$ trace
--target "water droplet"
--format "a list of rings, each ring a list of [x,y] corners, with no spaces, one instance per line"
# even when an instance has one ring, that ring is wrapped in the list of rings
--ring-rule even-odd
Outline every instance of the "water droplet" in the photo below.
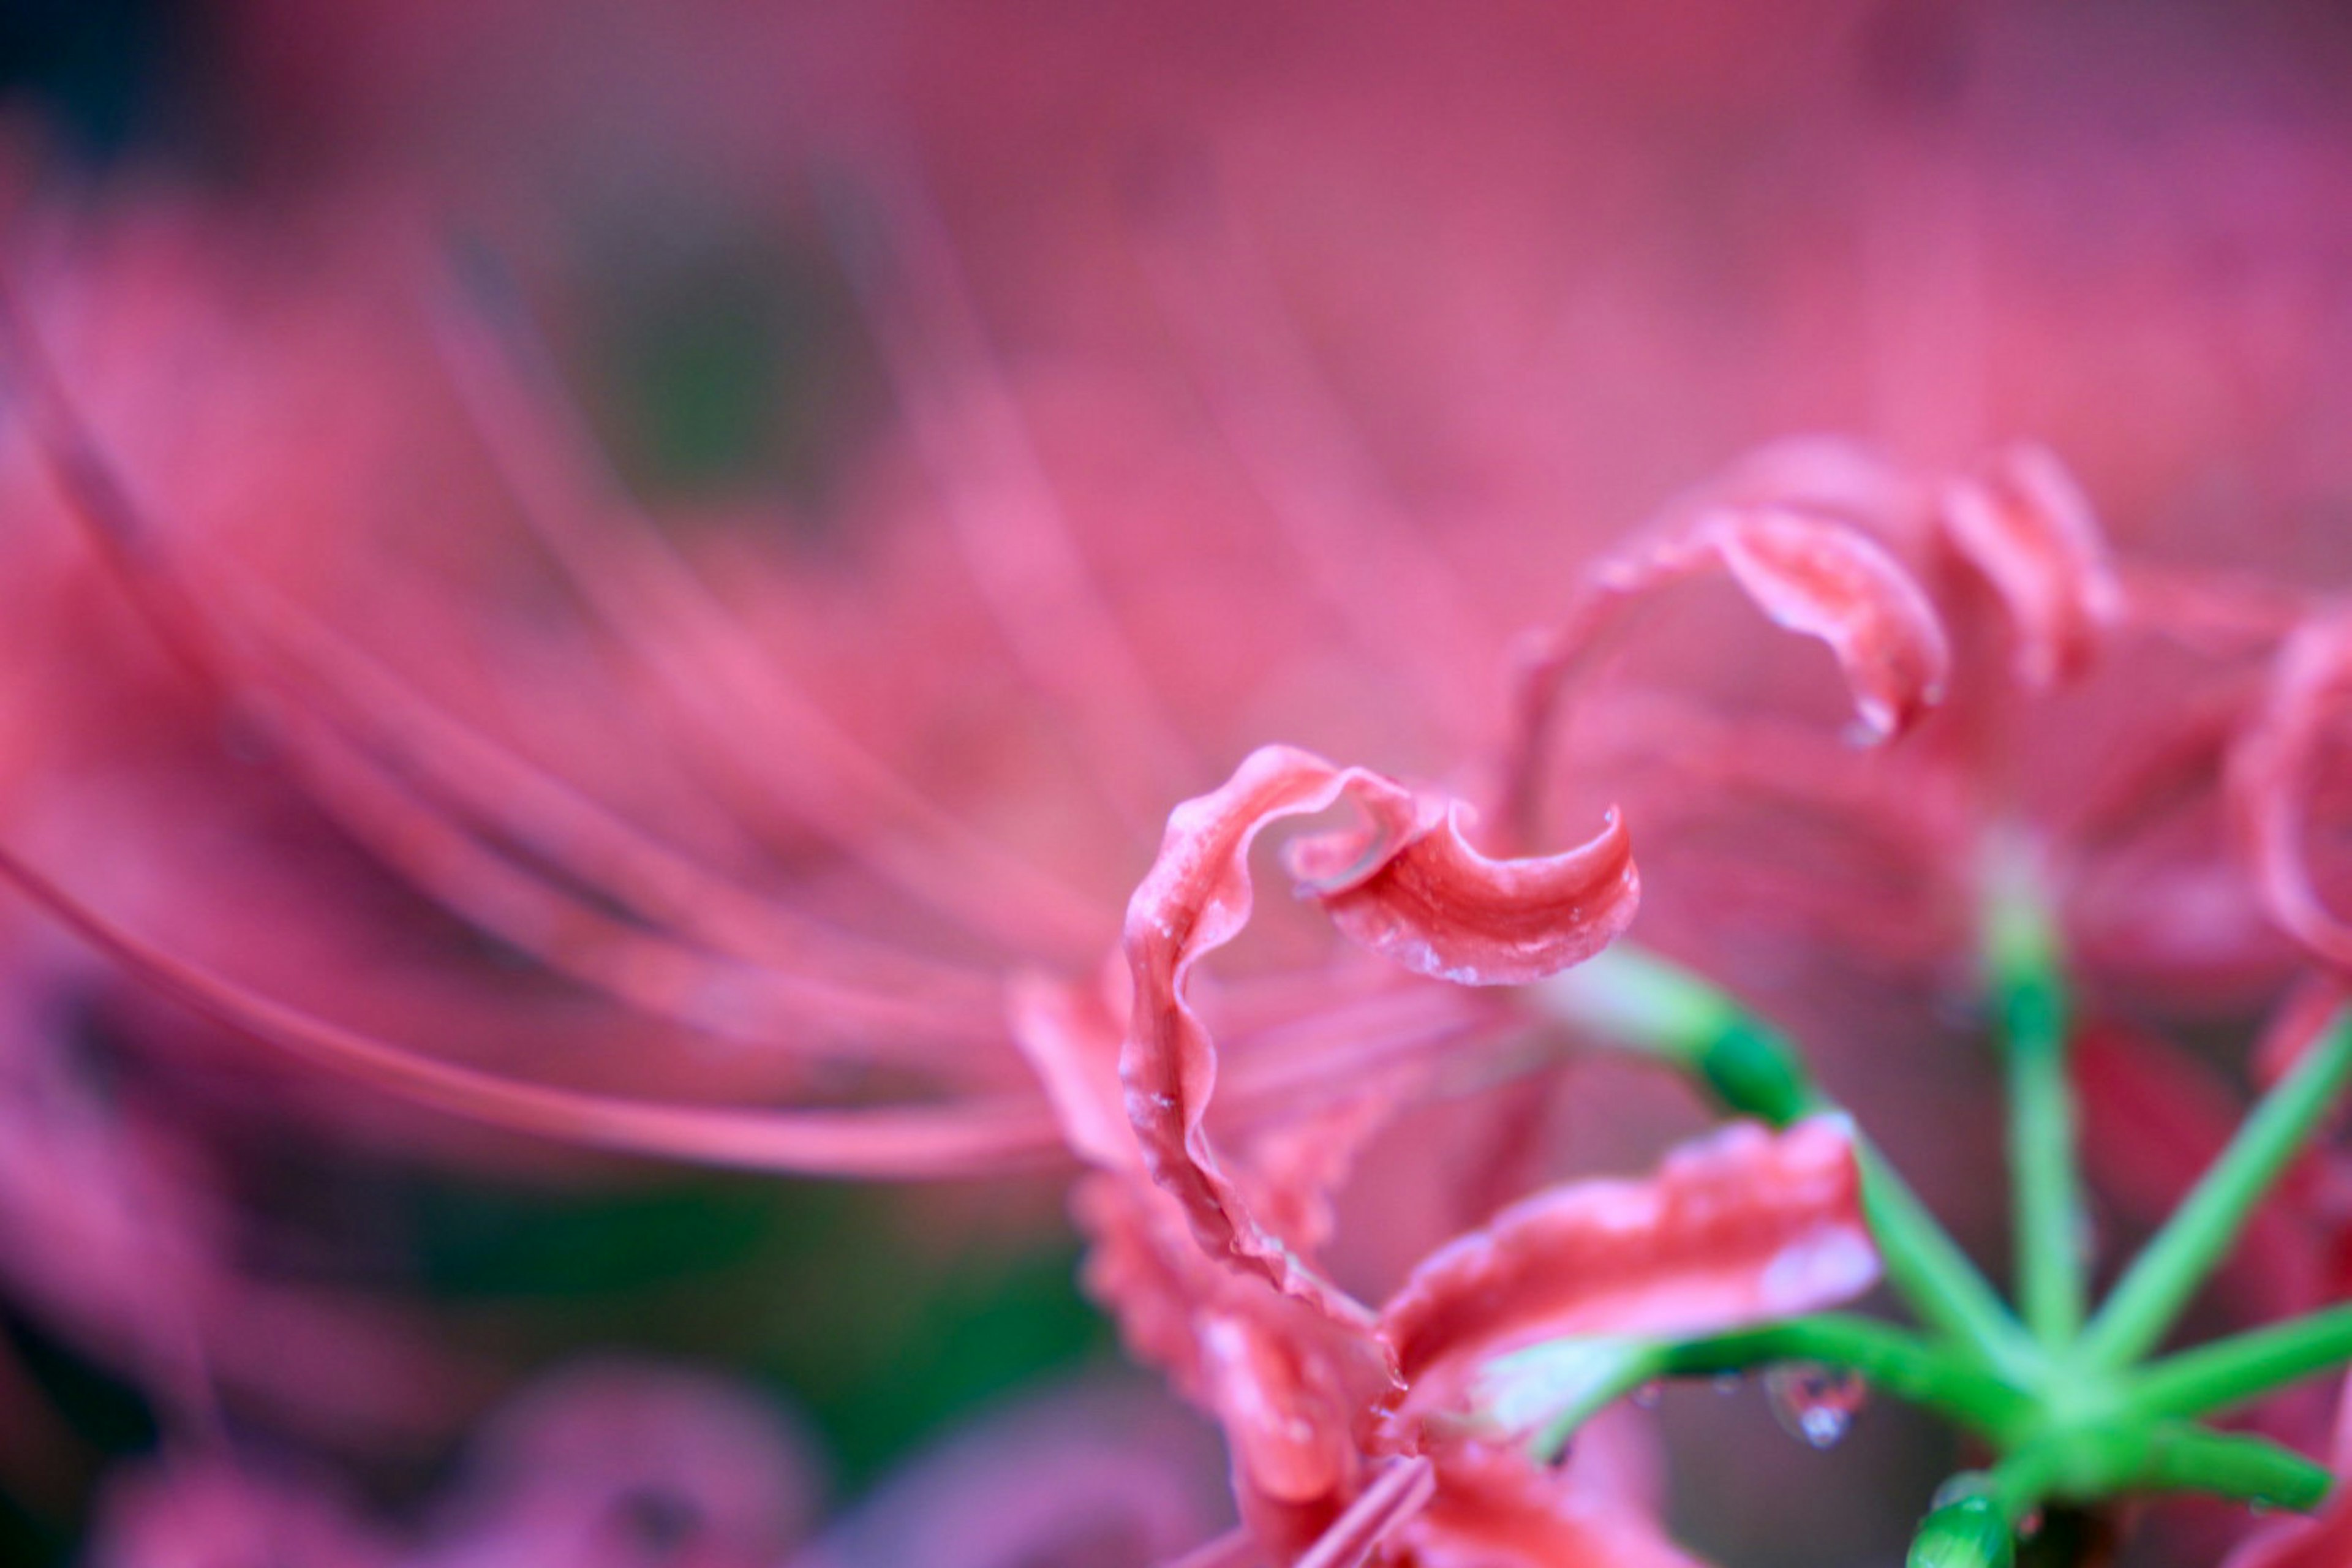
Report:
[[[1641,1384],[1633,1390],[1630,1397],[1634,1405],[1644,1410],[1655,1409],[1659,1405],[1663,1396],[1663,1384],[1655,1379]]]
[[[1711,1381],[1710,1386],[1717,1395],[1727,1395],[1738,1392],[1745,1381],[1742,1374],[1736,1373],[1726,1373],[1716,1375]]]
[[[1765,1386],[1773,1413],[1784,1430],[1817,1449],[1825,1449],[1843,1440],[1867,1395],[1866,1384],[1852,1372],[1809,1363],[1791,1363],[1773,1366],[1766,1373]]]

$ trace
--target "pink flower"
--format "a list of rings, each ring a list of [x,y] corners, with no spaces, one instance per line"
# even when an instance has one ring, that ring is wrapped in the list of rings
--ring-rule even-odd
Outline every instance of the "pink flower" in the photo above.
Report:
[[[1430,1563],[1508,1550],[1516,1562],[1614,1561],[1622,1548],[1669,1561],[1673,1551],[1622,1505],[1546,1478],[1489,1426],[1471,1388],[1513,1349],[1566,1335],[1689,1333],[1812,1310],[1864,1290],[1877,1275],[1843,1131],[1809,1123],[1779,1138],[1741,1128],[1672,1159],[1655,1184],[1576,1183],[1534,1196],[1433,1255],[1376,1313],[1321,1273],[1329,1191],[1360,1145],[1430,1063],[1387,1063],[1342,1098],[1224,1153],[1211,1145],[1205,1123],[1219,1051],[1184,996],[1192,963],[1237,936],[1251,914],[1249,843],[1271,819],[1321,811],[1353,794],[1367,826],[1294,844],[1290,865],[1343,932],[1386,955],[1465,983],[1538,976],[1590,955],[1630,918],[1635,887],[1621,829],[1544,860],[1489,860],[1460,847],[1460,816],[1380,777],[1282,749],[1253,754],[1224,787],[1176,808],[1159,859],[1129,905],[1127,980],[1104,996],[1033,982],[1018,1000],[1015,1023],[1078,1151],[1099,1169],[1080,1185],[1075,1212],[1095,1243],[1087,1281],[1119,1318],[1130,1349],[1218,1417],[1229,1436],[1244,1526],[1256,1551],[1318,1563],[1358,1563],[1391,1542]],[[1526,944],[1531,925],[1546,933],[1540,954]]]
[[[2041,900],[2090,1009],[2146,1026],[2257,1013],[2306,960],[2342,961],[2331,737],[2351,687],[2340,616],[2305,590],[2284,524],[2341,489],[2340,128],[2201,108],[2214,52],[2175,37],[2112,58],[2107,21],[1995,10],[1916,23],[1832,5],[1796,20],[1676,6],[1639,29],[1592,16],[907,10],[890,18],[614,13],[551,49],[466,47],[554,30],[546,14],[299,16],[245,6],[273,211],[169,197],[19,205],[7,234],[8,310],[10,647],[33,681],[7,720],[0,830],[9,878],[145,980],[247,1042],[337,1068],[365,1092],[338,1092],[130,1002],[133,1049],[228,1100],[210,1141],[292,1114],[464,1163],[552,1160],[562,1144],[777,1170],[898,1179],[1082,1172],[1090,1279],[1135,1348],[1226,1430],[1249,1542],[1309,1558],[1673,1560],[1649,1513],[1580,1469],[1544,1473],[1488,1428],[1497,1365],[1534,1338],[1692,1331],[1838,1299],[1867,1283],[1843,1132],[1827,1122],[1697,1144],[1643,1184],[1567,1184],[1546,1121],[1573,1024],[1539,981],[1627,931],[1642,855],[1643,943],[1689,960],[1795,1028],[1867,1097],[1895,1040],[1933,1064],[2003,900]],[[684,250],[724,230],[796,250],[825,222],[866,331],[840,384],[888,388],[896,417],[824,423],[834,489],[785,522],[742,495],[639,504],[561,392],[589,336],[562,237],[614,209]],[[131,1252],[104,1246],[110,1216],[46,1205],[98,1289],[10,1261],[101,1341]],[[1298,905],[1252,910],[1250,845],[1270,821],[1347,807],[1360,819],[1291,846]],[[188,1297],[248,1300],[199,1213],[165,1217]],[[521,287],[454,278],[438,235],[446,210],[474,210]],[[1965,1181],[1946,1081],[1920,1071],[1883,1089]],[[1428,1173],[1409,1215],[1344,1224],[1359,1162]],[[541,1141],[530,1149],[385,1109],[380,1089]],[[2127,139],[2082,95],[2137,91],[2162,110]],[[550,146],[574,149],[566,195],[517,199]],[[1647,1160],[1659,1127],[1629,1112],[1605,1152]],[[111,1127],[89,1140],[111,1171],[150,1156]],[[26,1163],[79,1146],[34,1112]],[[2243,585],[2211,568],[2238,554],[2292,585]],[[457,941],[461,927],[528,961],[520,973]],[[1885,445],[1778,438],[1863,427]],[[223,756],[224,723],[267,767]]]

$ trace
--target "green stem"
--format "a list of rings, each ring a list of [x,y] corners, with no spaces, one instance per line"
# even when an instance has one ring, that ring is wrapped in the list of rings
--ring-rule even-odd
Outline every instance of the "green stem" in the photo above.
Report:
[[[2013,1524],[2047,1500],[2089,1505],[2126,1491],[2189,1491],[2309,1513],[2324,1502],[2334,1479],[2327,1470],[2268,1439],[2212,1430],[2180,1421],[2116,1423],[2057,1430],[2019,1447],[1992,1469],[1988,1489]]]
[[[1672,1376],[1709,1376],[1745,1372],[1771,1363],[1811,1362],[1850,1371],[1883,1392],[1936,1412],[1990,1441],[1999,1442],[2028,1418],[2033,1407],[2026,1394],[1983,1371],[1973,1359],[1949,1347],[1934,1344],[1897,1326],[1849,1314],[1822,1313],[1664,1346],[1655,1365],[1658,1373]]]
[[[2131,1409],[2148,1417],[2204,1415],[2237,1406],[2303,1378],[2352,1362],[2352,1305],[2331,1308],[2305,1317],[2198,1348],[2153,1364],[2135,1382],[2126,1396]]]
[[[2074,1114],[2061,1054],[2053,1047],[2013,1042],[2008,1056],[2010,1144],[2020,1304],[2027,1325],[2046,1347],[2063,1346],[2081,1329],[2084,1309],[2080,1209],[2073,1153]]]
[[[2249,1215],[2338,1098],[2352,1069],[2352,1026],[2340,1013],[2287,1076],[2266,1095],[2187,1199],[2129,1268],[2079,1342],[2084,1364],[2114,1369],[2133,1363],[2161,1341],[2187,1303],[2233,1244]]]
[[[1978,1355],[1990,1370],[2011,1381],[2025,1381],[2042,1363],[2041,1353],[1985,1278],[1940,1226],[1874,1142],[1857,1131],[1855,1144],[1865,1218],[1880,1251],[1888,1280],[1920,1320],[1948,1335]]]
[[[1511,1353],[1499,1386],[1512,1392],[1489,1395],[1489,1405],[1506,1426],[1517,1426],[1531,1410],[1515,1416],[1508,1407],[1515,1401],[1547,1412],[1529,1447],[1538,1458],[1547,1459],[1561,1452],[1576,1430],[1608,1405],[1657,1378],[1739,1375],[1775,1363],[1811,1362],[1852,1372],[1880,1391],[1936,1412],[1988,1441],[1999,1443],[2029,1424],[2034,1408],[2027,1394],[1988,1373],[1958,1347],[1934,1344],[1898,1326],[1849,1314],[1822,1313],[1674,1343],[1601,1337],[1545,1342]]]
[[[2306,1513],[2316,1511],[2326,1501],[2335,1479],[2326,1469],[2269,1440],[2245,1435],[2216,1432],[2181,1423],[2165,1422],[2149,1431],[2144,1460],[2123,1483],[2133,1489],[2198,1492]]]
[[[2014,898],[1997,900],[1988,945],[2002,1026],[2019,1300],[2025,1321],[2043,1345],[2054,1349],[2070,1342],[2083,1324],[2084,1287],[2076,1154],[2076,1115],[2065,1064],[2067,1010],[2053,933],[2037,904]]]
[[[1554,1017],[1646,1054],[1695,1079],[1726,1108],[1780,1127],[1808,1114],[1838,1109],[1812,1083],[1802,1058],[1790,1043],[1712,984],[1679,966],[1622,943],[1601,957],[1529,989],[1534,1001]],[[1916,1314],[1974,1351],[1990,1369],[2015,1381],[2042,1363],[2040,1351],[1991,1287],[1878,1151],[1857,1131],[1856,1147],[1866,1217],[1890,1281]]]

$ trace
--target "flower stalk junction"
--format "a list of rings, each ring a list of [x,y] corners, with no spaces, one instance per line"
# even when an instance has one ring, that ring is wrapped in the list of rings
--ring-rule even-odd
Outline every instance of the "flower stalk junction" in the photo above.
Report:
[[[1661,1379],[1738,1376],[1794,1363],[1832,1369],[1942,1417],[1982,1447],[1988,1459],[1941,1487],[1909,1550],[1909,1568],[2007,1568],[2048,1507],[2087,1507],[2138,1492],[2200,1492],[2265,1508],[2315,1512],[2334,1480],[2326,1468],[2269,1439],[2218,1428],[2212,1420],[2304,1378],[2352,1363],[2352,1307],[2336,1307],[2172,1353],[2157,1353],[2191,1299],[2229,1254],[2250,1216],[2341,1100],[2352,1072],[2352,1008],[2320,1018],[2295,1063],[2257,1103],[2221,1153],[2095,1306],[2092,1303],[2066,1046],[2070,1012],[2060,942],[2032,898],[2000,894],[1986,924],[1985,966],[2003,1064],[2015,1246],[2014,1300],[2003,1298],[1865,1134],[1854,1135],[1865,1215],[1891,1289],[1919,1324],[1914,1329],[1848,1312],[1824,1312],[1699,1338],[1537,1344],[1497,1366],[1490,1389],[1515,1388],[1503,1418],[1528,1432],[1539,1458],[1557,1458],[1580,1425],[1611,1402]],[[1544,1003],[1566,1017],[1683,1071],[1726,1110],[1778,1126],[1840,1109],[1815,1085],[1792,1042],[1700,977],[1622,946],[1542,987]]]

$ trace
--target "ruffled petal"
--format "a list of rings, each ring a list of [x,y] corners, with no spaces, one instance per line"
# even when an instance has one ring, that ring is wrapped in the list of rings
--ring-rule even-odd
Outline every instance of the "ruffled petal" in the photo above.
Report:
[[[1383,1350],[1366,1327],[1352,1327],[1276,1290],[1265,1279],[1223,1267],[1201,1252],[1173,1199],[1139,1176],[1096,1173],[1079,1183],[1073,1211],[1090,1244],[1083,1279],[1088,1294],[1113,1315],[1129,1357],[1163,1372],[1180,1394],[1216,1417],[1233,1456],[1234,1489],[1250,1531],[1270,1551],[1293,1556],[1328,1531],[1363,1483],[1365,1432],[1374,1414],[1392,1402],[1397,1389]]]
[[[1773,1135],[1752,1124],[1737,1124],[1675,1152],[1651,1180],[1588,1180],[1555,1187],[1504,1210],[1488,1227],[1454,1241],[1423,1262],[1382,1311],[1379,1329],[1412,1388],[1407,1407],[1415,1414],[1458,1407],[1478,1369],[1496,1355],[1543,1339],[1577,1335],[1687,1335],[1820,1309],[1864,1291],[1878,1277],[1878,1259],[1862,1217],[1850,1131],[1842,1119],[1822,1116]]]
[[[1941,512],[1943,530],[1956,550],[1985,577],[2001,600],[2014,626],[2014,669],[2021,683],[2039,690],[2083,673],[2125,611],[2124,592],[2088,500],[2055,457],[2039,446],[2021,445],[2001,452],[1981,475],[1957,482],[1948,491]]]
[[[1238,1185],[1221,1167],[1202,1123],[1218,1071],[1215,1044],[1185,994],[1192,964],[1239,934],[1250,917],[1253,891],[1247,856],[1257,835],[1276,819],[1324,811],[1346,796],[1363,811],[1364,826],[1303,847],[1297,862],[1308,873],[1307,892],[1323,901],[1349,934],[1424,972],[1485,983],[1536,978],[1594,952],[1630,921],[1637,888],[1622,829],[1613,824],[1591,844],[1545,861],[1490,861],[1461,841],[1458,820],[1439,802],[1365,769],[1340,769],[1312,754],[1278,745],[1254,752],[1221,789],[1179,805],[1171,815],[1160,856],[1129,902],[1125,944],[1133,981],[1133,1017],[1120,1065],[1128,1112],[1151,1177],[1179,1200],[1203,1247],[1350,1321],[1369,1321],[1369,1313],[1318,1278],[1281,1238],[1255,1219]]]

